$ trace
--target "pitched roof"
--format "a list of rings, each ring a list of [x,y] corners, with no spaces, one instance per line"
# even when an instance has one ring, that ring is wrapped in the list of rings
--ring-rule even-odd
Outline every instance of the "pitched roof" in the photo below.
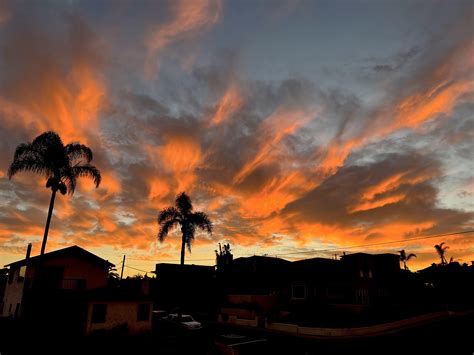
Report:
[[[31,264],[37,263],[46,260],[67,256],[75,256],[81,258],[88,259],[93,262],[99,264],[103,265],[105,267],[111,267],[115,266],[115,265],[86,250],[75,245],[73,246],[61,249],[40,255],[35,256],[28,259],[28,263]],[[18,261],[5,265],[5,267],[10,266],[21,266],[27,263],[27,259],[23,259]]]

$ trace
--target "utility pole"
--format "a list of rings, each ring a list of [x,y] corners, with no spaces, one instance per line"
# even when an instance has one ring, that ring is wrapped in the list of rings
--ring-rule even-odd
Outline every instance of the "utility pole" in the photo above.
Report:
[[[125,256],[124,254],[123,259],[121,271],[120,281],[121,279],[122,281],[124,269],[125,265],[125,261],[126,255]]]

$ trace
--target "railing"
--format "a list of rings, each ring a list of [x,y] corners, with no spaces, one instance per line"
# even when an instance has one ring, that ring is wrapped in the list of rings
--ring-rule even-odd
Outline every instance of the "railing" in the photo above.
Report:
[[[62,285],[62,289],[71,290],[78,290],[85,289],[86,280],[82,279],[63,279]]]

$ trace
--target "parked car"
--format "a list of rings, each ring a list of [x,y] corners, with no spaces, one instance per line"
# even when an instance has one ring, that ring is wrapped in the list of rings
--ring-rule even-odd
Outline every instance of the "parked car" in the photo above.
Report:
[[[154,310],[152,311],[153,319],[156,320],[161,320],[167,318],[169,313],[167,312],[169,311],[161,310]]]
[[[202,328],[202,324],[194,319],[191,315],[183,314],[182,315],[181,320],[180,322],[178,314],[174,313],[173,314],[169,314],[167,318],[166,317],[167,321],[177,325],[184,329],[189,330],[197,330]]]

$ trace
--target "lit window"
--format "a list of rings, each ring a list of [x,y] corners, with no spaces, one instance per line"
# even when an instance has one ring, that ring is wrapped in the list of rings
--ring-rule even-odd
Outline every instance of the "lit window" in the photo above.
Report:
[[[372,278],[373,274],[372,276],[372,270],[369,270],[368,275],[369,278]]]
[[[26,271],[26,266],[21,266],[19,270],[19,275],[17,279],[17,282],[23,282],[25,277]]]
[[[359,271],[360,278],[364,278],[364,273],[362,269]]]

